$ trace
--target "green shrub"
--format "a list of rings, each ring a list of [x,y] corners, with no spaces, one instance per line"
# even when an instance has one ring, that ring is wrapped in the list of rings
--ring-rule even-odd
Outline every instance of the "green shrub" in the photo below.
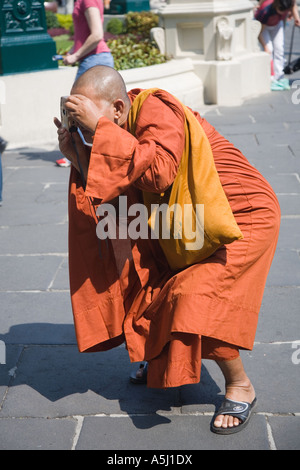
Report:
[[[112,19],[108,21],[106,28],[106,31],[112,34],[117,35],[121,34],[125,32],[125,26],[121,19],[115,18]]]
[[[141,40],[137,42],[136,36],[128,34],[128,35],[119,37],[108,41],[107,42],[113,56],[116,70],[124,70],[134,68],[143,67],[151,65],[160,64],[166,62],[166,57],[161,54],[155,43],[148,39]]]
[[[73,28],[73,19],[71,14],[61,14],[57,13],[56,16],[60,26],[65,29],[70,31],[70,28]]]
[[[74,24],[72,23],[69,28],[69,31],[72,36],[74,35]]]
[[[60,25],[57,18],[56,14],[54,12],[47,10],[46,11],[46,21],[47,29],[58,28],[60,27]]]
[[[159,23],[159,19],[158,15],[157,15],[152,12],[129,12],[126,16],[126,22],[127,32],[143,36],[144,37],[149,37],[151,28],[157,27]]]
[[[107,40],[107,44],[110,49],[114,59],[116,70],[123,70],[165,63],[169,59],[161,54],[156,44],[150,38],[150,29],[157,26],[159,21],[158,16],[150,12],[135,12],[127,14],[125,24],[119,18],[113,18],[108,22],[106,30],[111,34],[118,36]],[[51,12],[46,12],[49,19],[49,27],[47,21],[47,28],[63,28],[71,33],[53,37],[56,43],[57,53],[63,55],[70,50],[73,44],[72,37],[74,30],[72,15],[55,14]],[[128,27],[127,34],[123,34]]]

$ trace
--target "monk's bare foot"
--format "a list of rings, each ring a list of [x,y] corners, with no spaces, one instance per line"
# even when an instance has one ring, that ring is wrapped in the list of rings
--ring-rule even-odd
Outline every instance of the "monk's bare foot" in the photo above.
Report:
[[[217,362],[222,371],[225,378],[226,392],[225,397],[232,400],[237,401],[252,403],[255,397],[255,390],[245,372],[243,366],[241,359],[238,358],[231,361],[219,361]],[[226,428],[240,425],[240,420],[234,416],[226,415],[218,415],[214,422],[214,426],[220,428]]]

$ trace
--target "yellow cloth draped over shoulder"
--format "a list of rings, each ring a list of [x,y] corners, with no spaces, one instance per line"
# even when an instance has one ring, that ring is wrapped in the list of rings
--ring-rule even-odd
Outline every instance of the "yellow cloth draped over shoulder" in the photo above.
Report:
[[[175,270],[180,269],[208,258],[222,245],[229,244],[238,239],[242,239],[243,235],[237,224],[219,178],[215,165],[212,150],[208,139],[198,120],[188,107],[180,103],[185,113],[185,145],[178,172],[170,191],[160,194],[150,193],[143,191],[144,202],[148,210],[149,222],[150,227],[158,234],[160,243],[170,267]],[[156,87],[140,92],[132,104],[129,114],[128,121],[130,131],[134,136],[138,113],[147,97],[157,91]],[[167,204],[164,209],[158,211],[162,204]],[[157,228],[158,220],[160,220],[160,229]]]

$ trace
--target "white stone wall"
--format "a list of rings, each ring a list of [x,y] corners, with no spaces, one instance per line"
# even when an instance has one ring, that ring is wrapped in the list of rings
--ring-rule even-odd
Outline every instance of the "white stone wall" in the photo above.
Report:
[[[161,11],[166,43],[166,53],[177,59],[189,57],[193,62],[196,72],[203,83],[204,89],[205,102],[224,105],[239,105],[246,98],[269,91],[270,83],[270,64],[268,55],[258,50],[257,45],[259,32],[256,23],[253,18],[253,2],[249,0],[189,0],[185,1],[175,0],[168,0],[166,7]]]
[[[53,120],[54,116],[60,118],[60,97],[69,94],[77,71],[77,67],[62,67],[57,70],[12,75],[0,77],[0,81],[5,89],[5,103],[1,104],[2,125],[0,129],[0,135],[9,142],[8,148],[21,147],[31,145],[57,144],[57,135]],[[194,67],[190,59],[179,61],[174,61],[164,64],[123,71],[121,73],[129,90],[136,87],[145,88],[157,87],[162,88],[175,95],[185,104],[199,110],[203,104],[203,91],[202,82],[195,72]]]

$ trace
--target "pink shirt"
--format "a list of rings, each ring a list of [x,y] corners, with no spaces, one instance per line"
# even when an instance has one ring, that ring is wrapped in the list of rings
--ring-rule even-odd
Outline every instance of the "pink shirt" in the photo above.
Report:
[[[91,7],[95,7],[99,9],[101,17],[102,25],[103,23],[104,8],[102,0],[76,0],[75,3],[73,12],[74,32],[74,47],[73,52],[75,52],[83,45],[87,38],[90,34],[90,30],[86,19],[84,13],[87,8]],[[96,48],[87,54],[85,57],[96,54],[104,52],[110,52],[109,48],[103,39],[99,41],[99,42]]]
[[[284,21],[289,13],[289,9],[281,13],[278,13],[274,6],[274,0],[265,0],[259,7],[256,11],[255,15],[255,19],[268,26],[273,26],[277,25],[280,21]]]

